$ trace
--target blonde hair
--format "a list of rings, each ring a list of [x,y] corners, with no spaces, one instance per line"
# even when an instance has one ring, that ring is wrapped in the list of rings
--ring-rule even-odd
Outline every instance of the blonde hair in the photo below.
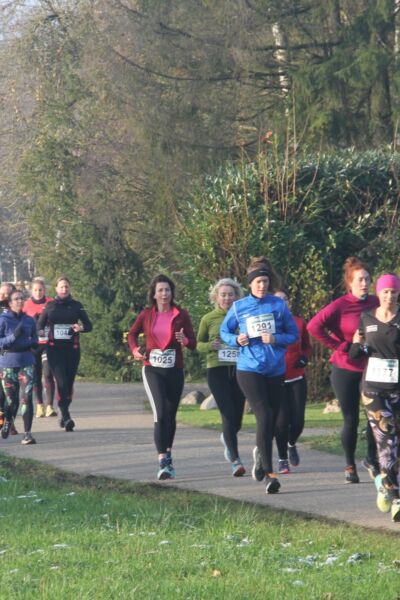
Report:
[[[209,297],[209,301],[216,306],[218,305],[217,300],[216,300],[219,288],[223,286],[230,286],[234,290],[235,296],[235,301],[243,296],[243,292],[241,286],[234,280],[230,278],[223,278],[218,280],[214,285],[210,287]]]

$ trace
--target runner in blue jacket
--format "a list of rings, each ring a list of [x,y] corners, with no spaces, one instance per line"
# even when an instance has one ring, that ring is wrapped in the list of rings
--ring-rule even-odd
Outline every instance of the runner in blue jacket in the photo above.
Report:
[[[296,324],[285,302],[281,299],[273,295],[280,282],[271,264],[263,257],[255,257],[251,261],[247,271],[247,276],[251,294],[245,298],[235,302],[227,314],[221,326],[220,333],[221,339],[227,344],[241,349],[237,364],[237,376],[238,382],[256,417],[256,446],[253,451],[254,464],[252,472],[253,478],[258,481],[265,481],[267,494],[279,492],[280,484],[273,472],[272,461],[272,444],[277,415],[284,392],[285,356],[287,346],[297,341],[298,333]]]

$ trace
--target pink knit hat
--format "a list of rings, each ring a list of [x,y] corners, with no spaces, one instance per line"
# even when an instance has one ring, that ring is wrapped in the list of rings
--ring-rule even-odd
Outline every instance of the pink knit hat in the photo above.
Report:
[[[399,292],[400,290],[400,281],[399,277],[394,274],[384,274],[377,279],[376,286],[376,293],[378,294],[381,290],[391,288],[389,289],[394,289]]]

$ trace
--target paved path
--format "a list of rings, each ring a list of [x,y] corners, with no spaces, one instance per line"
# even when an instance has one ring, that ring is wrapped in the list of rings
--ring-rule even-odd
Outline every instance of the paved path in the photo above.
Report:
[[[230,474],[230,466],[224,461],[217,431],[178,426],[174,449],[174,462],[178,477],[172,484],[179,488],[198,490],[230,498],[337,519],[350,523],[400,532],[400,525],[391,523],[390,515],[380,513],[375,507],[375,488],[366,471],[360,469],[361,484],[345,486],[344,481],[342,458],[301,447],[301,465],[291,474],[279,477],[283,487],[278,495],[266,495],[264,485],[252,480],[250,473],[252,462],[251,454],[254,443],[254,433],[241,433],[239,440],[242,460],[248,469],[248,475],[242,478],[233,478]],[[141,384],[107,384],[77,383],[72,413],[77,425],[75,433],[67,433],[59,429],[57,419],[34,419],[33,430],[38,443],[34,446],[20,445],[21,436],[11,436],[6,440],[0,440],[0,451],[19,457],[28,457],[73,472],[148,482],[154,482],[157,469],[157,459],[152,436],[152,415],[143,408],[144,392]],[[21,417],[17,418],[17,428],[21,429]],[[204,387],[191,385],[186,390]],[[159,485],[171,485],[173,482],[160,482]]]

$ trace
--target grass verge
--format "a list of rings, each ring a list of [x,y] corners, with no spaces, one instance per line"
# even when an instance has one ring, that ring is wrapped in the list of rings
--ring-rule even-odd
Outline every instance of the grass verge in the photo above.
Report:
[[[371,532],[339,523],[332,524],[319,520],[197,493],[177,490],[168,485],[147,485],[102,478],[73,475],[34,462],[0,455],[0,588],[10,600],[129,599],[272,599],[350,599],[368,598],[394,600],[398,597],[400,577],[400,560],[397,535]]]
[[[221,419],[219,411],[216,409],[206,411],[200,410],[199,406],[191,406],[181,405],[179,409],[177,417],[179,422],[185,424],[195,427],[215,429],[221,429]],[[305,427],[310,428],[339,428],[342,424],[342,418],[341,413],[333,413],[323,414],[322,410],[326,407],[324,403],[307,405],[305,417],[306,421]],[[255,417],[251,414],[244,415],[242,429],[247,430],[255,430]]]

